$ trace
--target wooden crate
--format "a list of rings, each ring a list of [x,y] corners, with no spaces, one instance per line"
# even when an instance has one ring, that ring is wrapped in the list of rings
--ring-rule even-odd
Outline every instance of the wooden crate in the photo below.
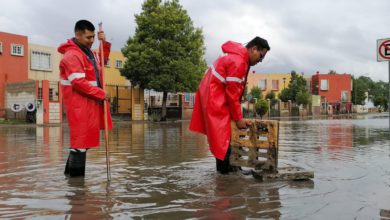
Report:
[[[279,122],[274,120],[252,120],[252,125],[246,129],[238,129],[234,121],[231,124],[232,131],[231,140],[231,150],[230,161],[231,165],[237,166],[254,168],[256,170],[264,170],[272,172],[276,172],[278,163],[278,144]]]

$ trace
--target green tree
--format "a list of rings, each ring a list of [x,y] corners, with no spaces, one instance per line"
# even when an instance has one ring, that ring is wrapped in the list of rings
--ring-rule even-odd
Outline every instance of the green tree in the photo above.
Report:
[[[366,93],[367,91],[369,94],[370,87],[375,87],[374,84],[374,83],[371,79],[371,78],[365,76],[361,76],[358,78],[353,78],[352,91],[352,103],[355,105],[360,105],[364,104],[365,99],[367,98]]]
[[[262,98],[262,93],[261,88],[260,88],[257,86],[253,86],[249,94],[251,95],[251,100],[248,100],[253,103],[256,101],[254,100],[258,100]]]
[[[269,100],[275,99],[276,96],[274,92],[272,91],[268,92],[266,95],[266,99],[271,99]]]
[[[306,106],[311,103],[310,97],[311,98],[310,94],[305,90],[302,90],[298,92],[296,96],[296,104]]]
[[[302,74],[297,74],[294,70],[292,71],[291,72],[291,79],[289,84],[287,88],[283,89],[279,95],[279,100],[280,98],[283,102],[287,102],[289,100],[293,101],[291,102],[296,102],[296,97],[299,91],[306,91],[306,80],[304,79]]]
[[[389,84],[385,82],[381,81],[377,82],[374,82],[370,87],[369,95],[373,102],[375,106],[380,106],[386,110],[389,109],[388,103],[389,101]]]
[[[146,0],[142,6],[142,12],[135,16],[137,27],[134,36],[129,38],[126,44],[122,49],[122,52],[127,59],[121,72],[121,74],[131,81],[132,85],[138,85],[142,88],[163,92],[162,116],[161,120],[165,120],[166,116],[166,104],[168,92],[176,93],[186,91],[195,91],[200,81],[207,66],[204,57],[205,50],[202,30],[193,26],[193,23],[185,10],[183,9],[178,0],[170,0],[162,2],[161,0]]]
[[[271,91],[267,93],[265,98],[270,100],[271,102],[271,106],[274,106],[278,101],[276,97],[276,94],[272,91]]]
[[[259,117],[262,118],[268,111],[268,102],[266,100],[262,99],[261,99],[257,101],[255,105],[255,109],[257,114],[261,116]]]
[[[288,88],[286,88],[282,90],[279,94],[279,99],[283,101],[284,102],[288,102],[288,100],[293,100],[293,97],[292,90]]]

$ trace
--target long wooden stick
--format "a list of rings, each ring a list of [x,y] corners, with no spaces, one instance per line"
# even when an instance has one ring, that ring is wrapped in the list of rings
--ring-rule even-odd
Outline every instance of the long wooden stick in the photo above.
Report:
[[[109,146],[109,133],[108,128],[107,103],[108,103],[106,99],[103,104],[104,106],[104,121],[105,141],[106,155],[107,175],[107,181],[111,181],[110,165]],[[102,78],[101,77],[102,88],[105,92],[106,91],[105,87],[104,74],[104,55],[103,40],[100,40],[100,47],[99,45],[100,53],[100,58]],[[99,32],[103,31],[102,24],[100,21],[99,26]]]

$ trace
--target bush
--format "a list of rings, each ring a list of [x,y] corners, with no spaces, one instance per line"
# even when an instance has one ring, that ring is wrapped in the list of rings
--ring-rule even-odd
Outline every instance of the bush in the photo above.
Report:
[[[148,119],[153,122],[157,122],[161,120],[161,114],[157,111],[151,111],[153,112],[149,115]]]
[[[253,118],[253,111],[250,109],[243,108],[243,117],[246,118]]]
[[[266,100],[262,99],[261,99],[257,101],[255,105],[256,112],[262,119],[263,115],[265,115],[268,111],[268,102]]]

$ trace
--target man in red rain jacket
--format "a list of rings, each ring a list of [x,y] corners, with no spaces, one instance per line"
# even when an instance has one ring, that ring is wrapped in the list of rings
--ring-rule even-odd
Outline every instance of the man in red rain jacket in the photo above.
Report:
[[[230,126],[231,120],[235,121],[239,128],[245,128],[251,123],[243,118],[240,102],[246,85],[248,72],[250,67],[255,65],[263,60],[266,54],[270,49],[267,41],[259,37],[254,37],[245,47],[238,43],[229,41],[222,45],[222,51],[226,54],[217,59],[211,67],[207,70],[205,75],[201,82],[196,95],[195,105],[190,124],[190,130],[202,133],[207,135],[210,149],[217,161],[217,171],[225,175],[234,169],[229,165],[231,128]]]
[[[75,25],[75,37],[60,45],[57,51],[64,55],[60,63],[60,83],[62,91],[70,133],[70,153],[66,165],[64,174],[68,176],[85,176],[86,153],[87,149],[100,146],[100,129],[104,129],[104,115],[103,104],[109,104],[103,100],[109,100],[110,96],[102,88],[103,85],[101,67],[99,57],[91,48],[95,38],[95,28],[92,23],[86,20],[80,20]],[[98,39],[104,42],[103,49],[104,47],[105,62],[108,60],[111,44],[105,41],[105,34],[102,32],[98,32]],[[112,129],[112,123],[110,114],[108,111],[108,129]]]

